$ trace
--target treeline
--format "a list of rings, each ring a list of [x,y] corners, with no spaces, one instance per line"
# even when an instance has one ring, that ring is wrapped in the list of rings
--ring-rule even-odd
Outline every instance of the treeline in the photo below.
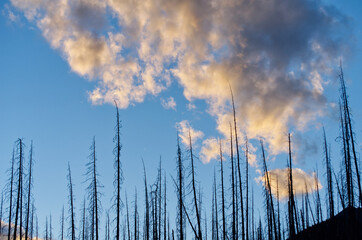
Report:
[[[114,142],[114,189],[111,208],[104,211],[102,205],[101,185],[97,168],[96,138],[92,140],[88,162],[86,166],[86,196],[78,213],[79,221],[77,223],[75,205],[75,195],[73,187],[71,167],[69,163],[67,173],[68,201],[67,207],[62,209],[58,237],[54,236],[51,215],[47,217],[43,231],[39,232],[38,220],[33,194],[33,144],[31,143],[27,158],[24,142],[20,137],[15,143],[10,165],[7,173],[9,177],[2,192],[0,207],[0,239],[47,239],[96,240],[100,239],[133,240],[168,240],[173,239],[224,240],[228,239],[257,240],[267,239],[272,240],[292,239],[300,232],[311,226],[334,216],[336,211],[350,207],[362,207],[362,195],[356,139],[353,129],[353,122],[342,69],[338,78],[340,79],[340,135],[341,155],[340,168],[337,172],[332,168],[330,148],[323,128],[323,144],[327,192],[325,208],[323,208],[319,189],[318,172],[315,176],[315,186],[305,185],[305,192],[297,198],[293,182],[293,159],[291,134],[288,134],[288,153],[287,168],[288,198],[283,211],[279,191],[279,179],[273,179],[268,168],[267,159],[263,141],[260,139],[260,156],[263,172],[264,216],[256,216],[255,211],[254,190],[249,188],[249,147],[248,138],[240,140],[232,90],[231,97],[233,113],[233,121],[230,125],[229,152],[227,162],[220,140],[219,165],[214,172],[210,209],[204,208],[202,187],[197,178],[195,167],[196,156],[193,151],[192,136],[190,130],[188,136],[188,148],[182,149],[179,136],[177,138],[176,157],[176,174],[167,181],[167,174],[160,161],[155,181],[150,181],[147,177],[147,173],[143,164],[143,188],[144,202],[139,204],[137,188],[134,193],[133,201],[129,201],[127,193],[122,194],[124,180],[122,170],[121,145],[121,122],[118,108],[116,103],[116,118]],[[177,202],[172,204],[168,201],[167,189],[174,189]],[[176,209],[175,224],[170,224],[170,213]],[[276,181],[276,190],[272,186],[272,181]],[[101,226],[101,215],[105,221]],[[311,189],[315,190],[311,197]],[[224,167],[230,168],[227,172]]]

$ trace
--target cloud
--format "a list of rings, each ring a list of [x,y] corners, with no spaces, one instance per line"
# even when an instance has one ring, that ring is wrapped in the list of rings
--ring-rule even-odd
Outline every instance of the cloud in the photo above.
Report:
[[[19,16],[16,14],[14,12],[8,4],[4,4],[4,7],[2,11],[1,10],[2,15],[6,17],[10,22],[14,23],[19,22]]]
[[[309,174],[298,168],[293,168],[292,172],[293,178],[293,187],[295,195],[305,194],[306,192],[311,193],[316,191],[315,172]],[[269,171],[269,176],[271,187],[272,193],[276,198],[277,194],[277,185],[279,189],[279,198],[282,200],[288,198],[288,168],[283,169],[275,169]],[[265,183],[266,175],[258,178],[257,181]],[[322,189],[322,186],[319,180],[317,180],[319,189]]]
[[[181,137],[182,142],[185,146],[189,146],[190,141],[189,140],[189,133],[191,136],[193,146],[197,141],[197,140],[202,139],[204,135],[202,131],[196,130],[192,128],[190,124],[187,120],[183,120],[183,121],[177,123],[176,126],[178,130],[179,134],[180,139]]]
[[[246,134],[251,138],[265,137],[271,154],[277,154],[286,150],[286,133],[292,128],[302,131],[312,121],[325,114],[327,103],[323,93],[326,83],[325,78],[336,64],[340,55],[347,51],[348,27],[347,18],[332,6],[325,5],[319,1],[301,0],[290,1],[280,0],[201,0],[197,1],[189,0],[78,0],[74,1],[64,0],[45,1],[41,0],[11,0],[12,4],[25,14],[28,20],[36,24],[52,47],[58,50],[67,61],[73,71],[86,78],[97,80],[95,89],[89,92],[89,99],[94,104],[112,103],[115,99],[121,109],[143,101],[146,95],[157,95],[169,87],[172,81],[176,81],[183,87],[185,98],[189,100],[200,99],[208,103],[208,112],[216,119],[218,131],[226,138],[231,117],[229,83],[233,91],[241,139]],[[207,148],[215,140],[204,141]]]
[[[171,109],[176,110],[176,103],[173,97],[169,97],[169,98],[165,100],[166,99],[161,99],[161,103],[164,108],[167,109]]]
[[[194,110],[197,108],[195,104],[191,103],[189,103],[185,106],[187,106],[187,108],[189,111]]]

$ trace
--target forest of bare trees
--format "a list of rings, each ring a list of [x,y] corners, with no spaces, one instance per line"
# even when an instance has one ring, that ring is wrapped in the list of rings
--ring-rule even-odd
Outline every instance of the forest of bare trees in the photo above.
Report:
[[[33,198],[34,177],[33,141],[27,148],[22,138],[16,140],[7,172],[8,177],[0,199],[0,239],[59,239],[84,240],[113,239],[136,240],[141,239],[168,240],[175,239],[224,240],[228,239],[257,240],[266,239],[273,240],[292,239],[300,233],[314,225],[334,217],[338,212],[351,207],[362,208],[362,195],[358,149],[351,111],[342,68],[340,72],[339,125],[340,134],[337,140],[340,145],[341,158],[332,160],[340,165],[340,169],[333,169],[330,143],[323,127],[322,140],[323,155],[320,160],[323,164],[323,173],[326,177],[326,187],[325,202],[318,185],[318,169],[315,175],[315,187],[305,183],[305,192],[301,195],[295,193],[293,181],[293,138],[291,133],[286,136],[288,155],[286,163],[288,172],[287,176],[288,196],[286,201],[280,201],[279,188],[279,179],[276,180],[276,189],[272,189],[272,178],[270,174],[264,142],[260,138],[259,154],[258,158],[262,168],[263,182],[264,206],[255,206],[254,189],[249,186],[249,143],[247,138],[240,140],[232,90],[231,97],[233,120],[230,124],[229,153],[225,154],[220,139],[219,161],[214,173],[212,191],[204,193],[197,176],[196,163],[198,159],[193,149],[192,132],[188,132],[188,145],[185,149],[181,146],[179,133],[177,133],[175,155],[175,174],[166,172],[160,159],[156,177],[153,181],[147,178],[147,172],[143,163],[143,190],[144,202],[139,201],[140,190],[135,187],[133,197],[129,198],[123,185],[125,181],[122,170],[122,154],[122,141],[128,141],[121,138],[121,123],[119,111],[116,103],[116,122],[114,132],[114,175],[112,205],[110,209],[102,209],[102,184],[99,179],[96,140],[95,136],[91,142],[89,158],[85,167],[86,197],[77,203],[72,178],[71,163],[69,163],[66,176],[68,192],[67,205],[60,208],[59,233],[54,233],[52,215],[46,217],[45,226],[39,226],[36,208],[36,199]],[[204,202],[205,194],[209,194],[211,198],[211,209],[206,208]],[[178,202],[169,202],[170,188]],[[170,219],[170,212],[175,212],[176,219]]]

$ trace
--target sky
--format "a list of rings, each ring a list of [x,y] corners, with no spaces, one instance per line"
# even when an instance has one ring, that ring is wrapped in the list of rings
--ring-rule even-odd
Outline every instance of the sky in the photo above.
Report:
[[[174,199],[170,175],[175,175],[177,134],[178,129],[183,144],[190,128],[197,157],[197,177],[202,187],[206,210],[210,205],[213,169],[218,168],[218,139],[222,141],[224,151],[228,152],[229,124],[232,120],[230,87],[234,95],[240,140],[249,137],[251,150],[250,177],[258,204],[262,206],[259,139],[263,139],[266,145],[269,168],[282,175],[286,165],[287,133],[292,132],[295,167],[302,178],[311,179],[315,170],[319,170],[319,179],[324,197],[325,185],[322,144],[322,125],[326,130],[328,140],[331,144],[333,165],[338,168],[340,159],[338,138],[338,79],[339,63],[342,59],[351,103],[357,140],[361,139],[361,127],[362,111],[360,106],[362,47],[362,4],[355,0],[337,1],[230,0],[226,1],[170,1],[156,0],[144,1],[90,0],[86,1],[6,0],[0,6],[0,188],[5,185],[14,141],[23,137],[28,151],[32,140],[35,154],[34,196],[41,227],[50,212],[57,223],[63,205],[67,206],[66,169],[69,161],[74,177],[78,210],[85,194],[85,174],[92,137],[96,138],[99,171],[103,186],[103,208],[108,210],[113,190],[113,139],[116,120],[114,101],[119,105],[122,124],[122,164],[125,181],[123,188],[132,198],[136,187],[140,196],[143,192],[142,158],[145,164],[148,179],[153,182],[160,157],[168,177],[170,202]]]

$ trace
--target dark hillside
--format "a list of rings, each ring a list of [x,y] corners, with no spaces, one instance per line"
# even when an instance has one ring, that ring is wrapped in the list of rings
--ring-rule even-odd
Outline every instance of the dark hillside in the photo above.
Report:
[[[334,240],[362,240],[362,208],[349,207],[344,210],[334,217],[323,222],[315,225],[299,233],[298,233],[296,237],[292,238],[294,240],[308,239],[309,240],[319,240],[323,239]]]

